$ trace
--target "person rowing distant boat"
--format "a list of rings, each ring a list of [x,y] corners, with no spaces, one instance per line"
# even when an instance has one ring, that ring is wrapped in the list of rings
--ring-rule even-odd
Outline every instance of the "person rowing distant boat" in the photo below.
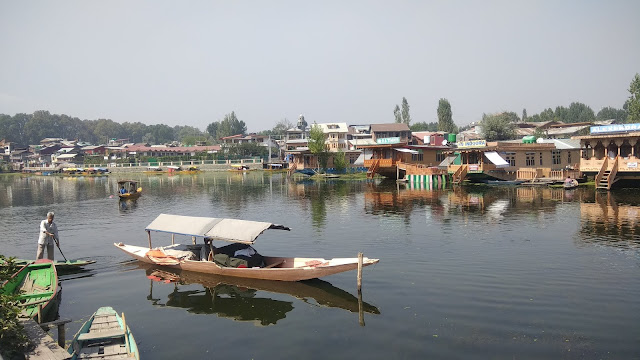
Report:
[[[59,241],[57,225],[53,222],[54,218],[54,213],[50,211],[47,214],[47,219],[42,221],[40,225],[40,232],[38,242],[38,246],[36,259],[42,259],[44,255],[44,250],[46,246],[47,252],[47,258],[54,261],[54,241]]]

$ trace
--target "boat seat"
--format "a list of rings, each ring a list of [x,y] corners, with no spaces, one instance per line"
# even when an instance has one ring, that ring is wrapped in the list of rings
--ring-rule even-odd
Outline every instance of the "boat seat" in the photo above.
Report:
[[[116,329],[112,330],[98,332],[92,332],[80,334],[78,338],[79,341],[83,341],[101,339],[123,337],[126,333],[121,329]]]

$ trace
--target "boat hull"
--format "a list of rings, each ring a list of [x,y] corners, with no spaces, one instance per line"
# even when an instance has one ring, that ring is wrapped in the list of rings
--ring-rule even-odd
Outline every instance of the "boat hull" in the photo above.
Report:
[[[243,278],[282,281],[298,281],[319,278],[339,273],[358,269],[358,258],[347,258],[326,260],[321,258],[275,257],[264,256],[265,264],[280,264],[279,267],[265,268],[242,268],[222,267],[213,262],[207,261],[179,260],[172,264],[161,264],[146,256],[148,248],[128,245],[120,243],[114,243],[115,246],[137,260],[147,263],[171,268],[203,273]],[[363,258],[363,267],[379,263],[378,259]],[[321,265],[306,265],[312,263]]]
[[[38,308],[41,307],[41,314],[43,318],[38,320],[47,319],[50,313],[54,312],[56,307],[56,301],[58,297],[60,289],[56,268],[51,260],[45,259],[40,259],[31,264],[25,265],[8,280],[4,283],[0,289],[1,292],[7,294],[17,294],[19,303],[18,304],[22,309],[20,316],[28,318],[35,318],[38,314]]]
[[[112,357],[117,358],[129,357],[139,359],[139,352],[134,337],[129,328],[124,321],[112,307],[100,307],[83,325],[75,336],[67,350],[68,353],[72,355],[71,360],[88,357],[97,357],[99,350],[105,354],[109,353],[108,358]]]
[[[138,199],[141,195],[141,191],[139,191],[135,193],[130,193],[120,194],[118,195],[121,200],[129,200]]]

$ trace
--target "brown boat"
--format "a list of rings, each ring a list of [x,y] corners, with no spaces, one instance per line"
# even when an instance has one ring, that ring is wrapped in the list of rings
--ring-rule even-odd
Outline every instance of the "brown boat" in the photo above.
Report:
[[[215,248],[208,243],[212,240],[220,240],[239,244],[252,245],[258,236],[268,229],[291,230],[287,227],[270,223],[242,220],[160,214],[147,228],[149,246],[145,247],[113,243],[116,247],[138,260],[152,264],[190,271],[227,276],[255,279],[287,281],[297,281],[324,277],[330,275],[358,269],[358,258],[336,258],[332,259],[316,258],[260,256],[260,265],[248,265],[239,258],[246,258],[237,254],[255,251],[251,247],[238,250],[230,255],[225,263],[221,263],[218,256],[224,248]],[[174,239],[174,234],[192,236],[193,244],[186,245],[178,244],[153,249],[151,245],[151,231],[170,233]],[[363,267],[378,263],[379,259],[363,258]],[[195,240],[198,236],[205,239],[205,244],[196,244]]]

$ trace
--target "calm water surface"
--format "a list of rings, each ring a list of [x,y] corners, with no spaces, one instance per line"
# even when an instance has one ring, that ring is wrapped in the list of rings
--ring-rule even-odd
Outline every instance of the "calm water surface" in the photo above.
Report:
[[[268,359],[273,358],[321,359],[334,358],[412,359],[421,358],[452,359],[640,359],[640,191],[597,193],[592,189],[506,188],[475,187],[440,190],[413,189],[377,181],[342,181],[322,182],[287,180],[283,175],[254,172],[245,174],[215,173],[173,177],[132,175],[143,183],[144,195],[136,202],[128,203],[109,196],[117,192],[117,176],[90,178],[0,176],[0,253],[22,258],[35,258],[38,225],[49,210],[55,211],[63,250],[68,258],[90,258],[98,261],[85,272],[63,276],[60,316],[75,320],[66,327],[68,340],[99,306],[110,306],[125,313],[145,359],[206,358]],[[255,246],[264,255],[351,257],[362,251],[367,256],[381,259],[379,264],[365,269],[363,291],[364,325],[359,320],[355,271],[313,281],[290,284],[240,281],[189,273],[162,272],[133,261],[113,246],[114,242],[146,246],[145,227],[160,213],[260,220],[290,225],[292,232],[266,231]],[[156,245],[169,244],[170,238],[158,234],[153,237]]]

